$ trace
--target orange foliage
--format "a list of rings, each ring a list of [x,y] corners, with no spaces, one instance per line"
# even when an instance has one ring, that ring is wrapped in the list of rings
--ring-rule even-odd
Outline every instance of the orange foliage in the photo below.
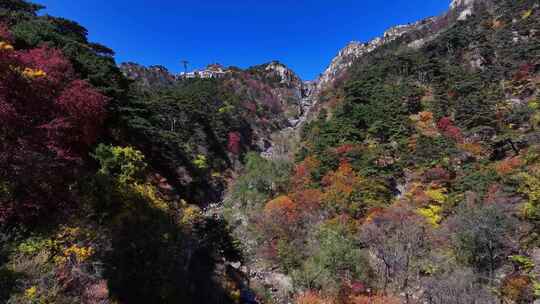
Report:
[[[296,304],[333,304],[336,302],[331,299],[322,296],[318,293],[313,291],[309,291],[309,292],[302,293],[302,294],[296,297]]]
[[[479,157],[487,155],[486,154],[486,152],[483,146],[479,143],[461,143],[463,144],[458,144],[458,147],[463,150],[470,153],[475,156]]]
[[[329,172],[323,179],[323,185],[329,190],[336,190],[341,192],[346,195],[350,195],[354,190],[354,186],[359,186],[361,181],[360,177],[356,174],[350,164],[345,162],[341,164],[337,170],[333,172]]]
[[[419,120],[423,122],[429,122],[433,120],[433,114],[432,112],[428,112],[424,111],[425,112],[421,112],[417,115],[419,116]]]
[[[424,111],[410,117],[415,124],[416,130],[425,136],[430,137],[435,137],[440,136],[433,118],[433,113]]]
[[[313,157],[308,157],[296,166],[294,175],[291,181],[292,184],[295,189],[301,189],[305,188],[312,183],[312,177],[311,175],[314,170],[320,166],[320,161]]]
[[[355,173],[350,164],[345,162],[341,164],[337,170],[333,172],[329,172],[323,179],[323,184],[325,187],[325,196],[324,194],[325,201],[330,202],[342,207],[346,207],[351,201],[353,193],[356,190],[361,186],[362,180],[360,176]]]
[[[529,277],[524,275],[514,275],[504,279],[504,280],[501,292],[504,297],[518,303],[523,303],[527,302],[532,301],[531,281]]]
[[[515,157],[508,158],[496,164],[495,169],[498,174],[502,176],[507,175],[511,173],[521,166],[522,164],[521,158],[519,156]]]
[[[265,216],[272,218],[278,217],[284,219],[288,222],[294,222],[298,217],[298,210],[296,204],[287,196],[281,196],[267,203],[265,207],[264,212]]]
[[[303,212],[312,212],[318,210],[321,204],[321,201],[323,194],[320,190],[316,189],[305,189],[307,190],[302,190],[295,193],[291,195],[296,203],[299,209]]]

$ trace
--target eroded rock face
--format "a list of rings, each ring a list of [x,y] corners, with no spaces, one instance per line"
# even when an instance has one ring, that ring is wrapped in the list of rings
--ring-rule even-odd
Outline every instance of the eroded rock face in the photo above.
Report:
[[[474,4],[475,0],[453,0],[450,5],[451,10],[452,9],[456,9],[460,7],[470,7]]]
[[[346,47],[339,51],[336,57],[334,57],[329,66],[322,74],[317,81],[317,87],[320,89],[326,88],[329,85],[334,82],[337,77],[351,66],[356,59],[372,51],[378,47],[380,43],[381,38],[377,38],[371,43],[363,43],[355,41],[350,42]]]
[[[356,41],[351,42],[336,55],[329,66],[316,81],[318,90],[323,90],[332,84],[337,79],[353,64],[355,60],[371,52],[385,44],[394,41],[410,31],[416,30],[429,25],[430,24],[435,21],[435,18],[429,18],[418,22],[405,25],[400,25],[392,27],[385,32],[382,37],[378,37],[368,42],[364,43]]]
[[[272,92],[280,101],[289,123],[289,127],[294,127],[304,121],[307,114],[315,102],[315,89],[316,83],[311,81],[304,81],[292,70],[283,64],[277,61],[273,61],[262,66],[266,77],[270,79],[276,79],[279,83],[272,87]]]
[[[127,62],[129,63],[123,63],[120,65],[120,69],[126,77],[132,80],[137,80],[140,85],[145,87],[158,86],[165,86],[173,84],[176,80],[176,77],[168,71],[168,69],[164,67],[159,65],[146,67],[135,63]]]
[[[265,70],[268,72],[272,73],[276,76],[280,78],[280,83],[285,85],[289,87],[302,87],[302,80],[290,69],[283,64],[276,61],[272,61],[266,65]]]
[[[493,2],[490,0],[453,0],[450,5],[450,11],[440,16],[427,18],[417,22],[409,24],[395,26],[387,30],[382,36],[365,43],[356,41],[352,41],[341,50],[339,52],[327,68],[316,81],[318,90],[323,90],[327,88],[339,78],[353,63],[357,59],[373,51],[383,45],[399,38],[408,33],[415,32],[419,33],[423,32],[424,34],[407,44],[412,48],[420,48],[444,27],[456,20],[464,20],[474,13],[475,5],[482,3],[487,5]]]

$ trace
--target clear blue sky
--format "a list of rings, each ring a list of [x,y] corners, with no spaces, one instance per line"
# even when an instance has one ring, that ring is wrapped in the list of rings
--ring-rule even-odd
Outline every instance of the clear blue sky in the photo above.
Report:
[[[45,13],[78,21],[90,31],[90,40],[107,45],[116,51],[118,62],[133,61],[146,65],[161,64],[175,72],[182,70],[179,60],[183,59],[190,60],[190,68],[199,68],[215,61],[227,66],[232,65],[244,68],[274,60],[279,60],[292,68],[305,80],[313,79],[323,71],[338,51],[351,40],[367,41],[379,35],[392,25],[410,23],[426,17],[440,14],[448,8],[451,0],[231,0],[39,0],[33,1],[47,6]]]

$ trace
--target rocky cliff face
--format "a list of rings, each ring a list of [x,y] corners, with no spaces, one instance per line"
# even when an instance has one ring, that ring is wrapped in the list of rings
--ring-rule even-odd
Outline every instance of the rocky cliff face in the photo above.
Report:
[[[307,114],[315,102],[315,82],[305,82],[293,71],[285,65],[277,61],[273,61],[268,63],[251,67],[247,69],[229,68],[216,80],[223,91],[229,92],[239,97],[244,108],[244,117],[251,127],[252,131],[252,143],[256,146],[255,150],[266,151],[271,148],[272,135],[281,130],[294,128],[306,120]],[[142,89],[160,90],[173,85],[187,78],[206,78],[204,77],[185,77],[181,74],[173,75],[165,67],[157,66],[146,67],[133,63],[125,63],[120,65],[122,72]]]
[[[176,80],[176,77],[169,72],[165,67],[159,65],[146,67],[135,63],[127,62],[129,63],[123,63],[119,66],[121,70],[126,77],[132,80],[136,80],[138,84],[144,87],[161,87],[173,84]]]
[[[273,61],[264,65],[264,71],[272,76],[279,78],[280,84],[286,85],[288,87],[302,87],[302,81],[296,74],[296,73],[283,64],[277,61]]]
[[[272,90],[275,95],[281,100],[291,127],[295,127],[301,122],[302,122],[305,115],[310,109],[313,103],[314,91],[314,82],[304,81],[293,71],[284,65],[276,61],[266,64],[264,69],[270,78],[279,79],[279,86],[274,87]]]
[[[425,19],[411,24],[394,26],[386,31],[383,35],[368,42],[364,42],[352,41],[339,52],[327,68],[316,81],[316,86],[319,91],[326,89],[330,86],[352,65],[354,61],[378,48],[403,36],[410,33],[415,33],[415,39],[408,44],[409,47],[418,48],[432,35],[436,35],[441,30],[450,24],[454,20],[464,20],[474,12],[474,6],[480,3],[489,4],[491,0],[453,0],[450,5],[450,10],[446,13],[442,15]]]
[[[355,60],[373,51],[381,46],[394,40],[413,30],[427,26],[427,24],[433,22],[432,17],[412,24],[395,26],[385,32],[382,37],[378,37],[368,42],[364,43],[356,41],[351,42],[336,55],[329,66],[316,81],[318,90],[323,90],[329,86],[351,66]]]

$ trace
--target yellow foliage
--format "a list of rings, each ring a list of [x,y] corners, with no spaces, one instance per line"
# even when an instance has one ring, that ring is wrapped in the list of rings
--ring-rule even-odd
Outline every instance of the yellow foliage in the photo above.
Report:
[[[49,239],[30,238],[20,243],[17,247],[17,252],[21,254],[28,255],[36,255],[42,252],[47,252],[53,248],[57,245],[57,241]]]
[[[59,265],[65,264],[69,258],[73,258],[78,263],[82,263],[86,261],[95,253],[95,249],[90,246],[77,245],[82,241],[93,237],[93,233],[88,230],[84,230],[79,227],[62,226],[54,239],[49,241],[48,245],[52,251],[58,253],[53,259],[56,264]]]
[[[33,286],[25,290],[24,295],[25,298],[30,301],[34,301],[37,297],[37,291],[38,291],[36,286]]]
[[[523,172],[517,175],[519,179],[520,183],[518,190],[521,193],[525,194],[528,198],[528,199],[522,210],[525,217],[536,220],[540,219],[540,210],[539,206],[540,202],[540,178],[535,175]]]
[[[33,79],[45,77],[46,75],[46,74],[43,70],[37,69],[26,68],[22,71],[22,75],[27,78],[29,79]]]
[[[204,169],[208,168],[208,165],[206,156],[201,154],[198,154],[195,160],[193,160],[193,164],[198,168],[200,169]]]
[[[234,106],[227,103],[225,105],[218,109],[218,112],[221,113],[221,114],[230,112],[234,110]]]
[[[0,50],[4,50],[9,51],[14,50],[14,47],[10,44],[9,43],[4,41],[0,41]]]
[[[235,303],[240,303],[241,298],[241,294],[240,290],[235,290],[231,292],[230,291],[230,296],[231,300]]]
[[[144,155],[141,151],[137,150],[130,146],[125,147],[100,144],[92,155],[92,157],[100,163],[101,168],[99,169],[99,173],[105,175],[113,177],[121,184],[130,184],[139,180],[147,165],[145,159]]]
[[[76,227],[62,226],[56,236],[57,241],[68,242],[73,242],[81,233],[81,229],[78,227]]]
[[[518,175],[520,177],[521,181],[520,186],[518,189],[518,191],[527,195],[530,201],[536,201],[540,200],[540,179],[537,177],[533,175],[526,173],[522,173]]]
[[[77,245],[71,245],[71,246],[63,250],[62,254],[64,255],[55,258],[55,262],[58,264],[62,264],[66,262],[69,257],[74,257],[77,262],[78,263],[82,263],[89,259],[95,252],[95,250],[91,247],[81,247]]]
[[[442,219],[441,213],[442,211],[442,207],[440,206],[434,205],[430,205],[428,206],[423,208],[419,208],[417,211],[418,214],[422,216],[426,219],[428,223],[435,227],[439,227],[439,225]]]
[[[130,187],[134,193],[142,197],[153,207],[160,210],[164,211],[168,211],[169,207],[167,203],[159,196],[154,186],[150,184],[142,184],[134,183]]]
[[[533,114],[532,117],[531,116],[530,121],[532,125],[535,129],[539,127],[540,127],[540,112]]]
[[[199,207],[194,205],[190,205],[183,210],[183,215],[181,220],[182,224],[191,224],[195,222],[202,217],[202,213],[200,208]]]
[[[418,114],[420,121],[426,122],[433,121],[433,113],[431,112],[423,111]]]
[[[533,14],[533,10],[531,9],[524,11],[522,15],[522,19],[526,19],[530,17]]]
[[[446,194],[447,190],[446,188],[439,188],[437,189],[430,189],[426,191],[425,192],[426,195],[432,200],[439,203],[444,203],[447,199],[448,198]]]

